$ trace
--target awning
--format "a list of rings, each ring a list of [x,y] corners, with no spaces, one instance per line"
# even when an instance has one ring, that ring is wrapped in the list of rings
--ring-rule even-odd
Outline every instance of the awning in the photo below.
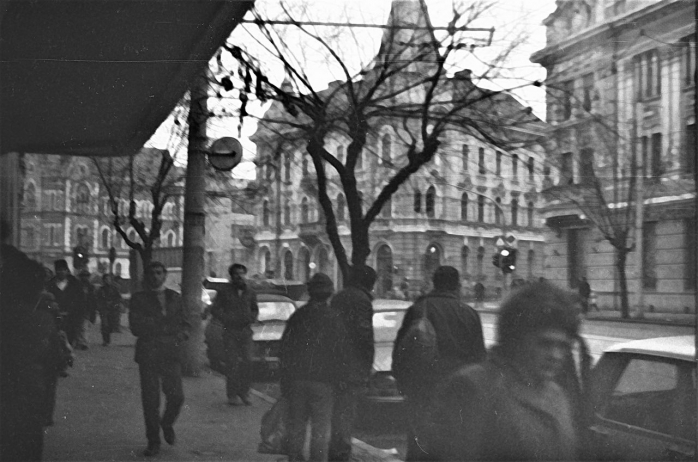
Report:
[[[141,148],[171,111],[187,89],[194,76],[204,68],[217,49],[226,39],[253,2],[244,0],[6,0],[0,8],[1,118],[0,153],[21,152],[102,156],[131,154]]]

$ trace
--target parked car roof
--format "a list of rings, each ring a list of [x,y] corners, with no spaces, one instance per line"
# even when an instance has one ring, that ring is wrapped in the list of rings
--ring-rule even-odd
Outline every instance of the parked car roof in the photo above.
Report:
[[[374,299],[372,303],[373,308],[374,312],[379,311],[407,310],[412,304],[412,302],[407,300],[383,299]]]
[[[291,303],[295,305],[295,302],[290,298],[283,295],[266,293],[257,293],[257,302],[286,302]]]
[[[696,350],[695,343],[695,335],[654,338],[630,341],[613,345],[606,349],[604,353],[633,353],[692,361],[695,359]]]

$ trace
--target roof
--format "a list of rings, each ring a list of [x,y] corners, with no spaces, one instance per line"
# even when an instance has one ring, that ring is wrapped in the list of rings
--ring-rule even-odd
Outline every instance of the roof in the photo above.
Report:
[[[603,353],[634,353],[683,360],[695,361],[695,354],[696,350],[695,341],[695,335],[654,338],[638,340],[616,344],[606,349]]]
[[[265,293],[257,293],[257,299],[258,303],[269,302],[285,302],[290,303],[295,305],[294,301],[288,297],[282,295]]]
[[[226,39],[253,2],[248,0],[211,0],[203,1],[181,0],[45,0],[41,1],[7,0],[0,9],[1,70],[3,79],[0,96],[2,131],[0,153],[19,152],[83,155],[131,155],[141,148],[171,111],[190,85],[194,77],[203,70],[217,49]]]

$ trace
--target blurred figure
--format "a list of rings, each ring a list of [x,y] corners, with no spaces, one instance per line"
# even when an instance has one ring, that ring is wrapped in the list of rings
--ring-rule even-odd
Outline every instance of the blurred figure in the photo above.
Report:
[[[344,357],[337,366],[336,374],[337,384],[334,391],[334,406],[332,420],[332,433],[329,451],[329,461],[348,461],[351,457],[353,428],[356,415],[356,409],[360,392],[366,385],[370,376],[375,352],[373,324],[372,292],[377,277],[374,269],[365,265],[356,265],[351,267],[346,287],[332,298],[331,305],[333,312],[339,313],[344,334],[338,339],[339,349]]]
[[[71,275],[66,260],[61,259],[54,262],[54,267],[56,275],[48,285],[48,291],[53,295],[61,313],[63,320],[63,326],[69,342],[72,347],[76,347],[82,349],[86,349],[86,344],[79,342],[84,341],[82,331],[84,327],[85,311],[85,300],[83,287],[79,280]]]
[[[94,286],[90,281],[91,275],[87,269],[82,269],[78,274],[78,279],[82,285],[84,300],[84,318],[80,326],[78,342],[78,348],[83,349],[88,349],[88,343],[86,339],[86,322],[88,321],[93,325],[96,321],[97,307],[96,290]]]
[[[113,275],[107,273],[102,276],[103,285],[98,290],[96,294],[97,307],[100,317],[100,325],[103,342],[103,346],[107,346],[110,344],[111,334],[119,331],[122,303],[122,297],[114,281]]]
[[[334,364],[338,360],[337,339],[341,332],[339,326],[339,317],[331,313],[328,301],[334,291],[333,281],[325,273],[317,273],[306,283],[310,298],[308,303],[292,314],[287,322],[282,339],[280,378],[282,394],[290,399],[289,435],[289,458],[291,462],[304,461],[303,451],[305,446],[307,423],[311,423],[310,461],[327,461],[331,430],[331,423],[334,398],[332,385],[335,379]]]
[[[547,283],[535,283],[522,287],[503,302],[497,323],[497,343],[485,363],[461,367],[438,388],[427,450],[439,455],[437,460],[515,460],[519,461],[540,460],[576,460],[578,455],[578,428],[575,421],[576,413],[568,391],[559,384],[571,356],[571,345],[577,337],[579,325],[579,308],[574,295]]]
[[[420,371],[418,383],[401,384],[398,376],[398,385],[403,393],[407,394],[407,404],[410,422],[408,433],[407,461],[430,460],[430,456],[420,448],[419,440],[424,433],[423,426],[427,421],[436,385],[445,377],[463,365],[480,362],[485,359],[486,353],[480,316],[472,307],[460,301],[460,276],[457,270],[450,266],[441,266],[434,271],[433,282],[434,289],[427,295],[419,299],[407,310],[401,327],[397,334],[395,345],[399,345],[412,323],[425,316],[430,322],[436,335],[438,353],[435,361],[428,370]]]
[[[220,321],[223,326],[223,341],[225,354],[226,380],[226,393],[229,405],[236,405],[242,403],[250,405],[249,391],[251,382],[252,352],[253,345],[251,324],[256,322],[259,312],[256,295],[253,289],[249,288],[246,281],[247,268],[243,265],[237,263],[230,266],[229,273],[231,280],[230,285],[225,289],[218,291],[211,307],[212,316]]]
[[[591,288],[588,282],[586,277],[582,277],[579,284],[578,291],[580,297],[582,301],[582,305],[583,313],[587,314],[589,310],[589,301],[591,294]]]
[[[171,445],[175,444],[175,434],[173,426],[179,414],[184,401],[181,373],[184,342],[188,339],[190,326],[187,320],[180,294],[164,286],[167,276],[167,270],[161,262],[152,261],[145,270],[145,290],[135,293],[130,300],[129,319],[131,331],[138,338],[136,343],[135,360],[139,366],[141,393],[148,444],[143,454],[148,457],[157,455],[160,450],[160,427],[167,443]],[[166,399],[164,414],[160,417],[160,388],[164,394]]]

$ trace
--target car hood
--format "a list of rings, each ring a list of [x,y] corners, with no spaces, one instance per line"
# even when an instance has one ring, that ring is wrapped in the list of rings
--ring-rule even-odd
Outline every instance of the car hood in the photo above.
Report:
[[[256,324],[252,325],[253,337],[253,341],[280,341],[285,327],[285,323],[281,322],[268,322],[261,324]]]
[[[375,371],[382,372],[391,372],[392,362],[393,343],[391,342],[389,343],[377,343],[375,346],[375,353],[373,367]]]

